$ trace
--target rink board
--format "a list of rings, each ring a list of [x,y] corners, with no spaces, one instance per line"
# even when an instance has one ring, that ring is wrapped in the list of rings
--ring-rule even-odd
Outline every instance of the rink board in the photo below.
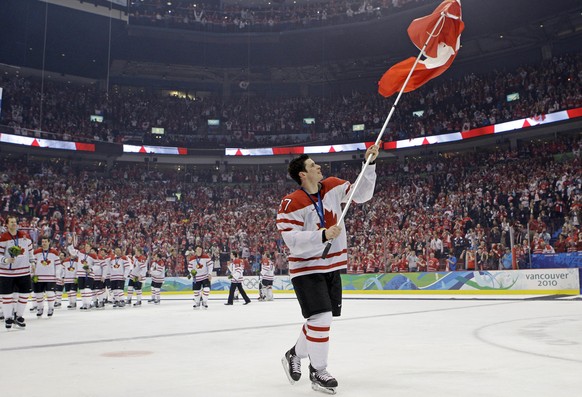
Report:
[[[580,280],[579,269],[534,269],[532,270],[476,271],[397,273],[383,273],[354,275],[346,274],[342,275],[343,291],[348,294],[447,294],[472,295],[476,294],[491,295],[542,295],[553,294],[576,295],[580,294]],[[162,287],[162,292],[168,294],[192,294],[192,281],[184,277],[167,277]],[[276,276],[272,287],[276,293],[294,292],[289,276]],[[227,293],[231,283],[227,277],[212,277],[211,288],[214,293]],[[259,290],[260,279],[256,276],[249,276],[244,278],[243,287],[251,293],[255,293]],[[149,277],[144,283],[143,292],[151,292],[151,281]]]

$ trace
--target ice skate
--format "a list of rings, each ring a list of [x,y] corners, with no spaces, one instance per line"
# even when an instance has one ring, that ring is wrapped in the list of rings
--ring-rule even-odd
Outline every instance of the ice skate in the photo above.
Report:
[[[43,309],[41,308],[40,307],[37,311],[36,315],[38,318],[42,317],[43,313]]]
[[[301,360],[295,353],[295,347],[286,352],[284,356],[281,360],[283,367],[290,383],[293,384],[300,379],[301,375]]]
[[[194,303],[193,308],[195,310],[199,309],[200,308],[200,304]]]
[[[208,309],[208,305],[207,304],[203,302],[202,305],[202,306],[204,309]]]
[[[336,394],[336,389],[338,385],[337,380],[324,369],[320,370],[315,370],[310,364],[309,368],[310,372],[310,379],[312,383],[312,389],[316,391],[320,391],[329,394]]]
[[[54,309],[49,309],[47,313],[47,317],[52,317],[54,313]]]
[[[62,305],[62,303],[60,302],[55,302],[54,306],[55,308],[63,306]]]
[[[3,321],[4,320],[4,316],[3,313],[0,313],[0,321]]]
[[[76,309],[76,303],[72,304],[69,304],[67,307],[67,309],[73,310]]]
[[[160,300],[158,299],[154,301],[154,304],[159,305],[160,304]]]
[[[19,317],[15,315],[14,319],[14,323],[19,327],[21,328],[25,328],[26,326],[25,320],[23,317]]]
[[[11,329],[14,322],[15,321],[11,318],[6,318],[5,321],[5,325],[6,329]]]
[[[132,305],[135,307],[141,306],[142,304],[142,302],[140,301],[137,302]]]
[[[37,305],[33,306],[28,310],[31,312],[37,311],[37,306],[35,306]]]

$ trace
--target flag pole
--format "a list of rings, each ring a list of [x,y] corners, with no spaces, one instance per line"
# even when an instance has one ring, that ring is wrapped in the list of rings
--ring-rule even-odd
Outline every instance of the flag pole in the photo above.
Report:
[[[442,11],[440,16],[419,53],[395,101],[382,127],[374,144],[378,146],[388,124],[405,89],[419,61],[430,41],[441,24],[446,16],[446,12]],[[337,223],[338,226],[342,223],[352,202],[354,194],[359,186],[365,171],[371,161],[372,156],[368,156],[364,164],[360,173],[357,178],[351,191],[342,213]],[[322,259],[326,258],[333,242],[333,239],[328,241],[322,255]]]

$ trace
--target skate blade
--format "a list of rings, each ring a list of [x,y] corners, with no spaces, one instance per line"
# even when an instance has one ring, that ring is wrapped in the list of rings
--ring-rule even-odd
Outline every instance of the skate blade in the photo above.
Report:
[[[291,377],[289,373],[289,369],[287,361],[285,357],[284,356],[281,360],[282,365],[284,369],[286,375],[291,385],[295,384],[295,380]]]
[[[336,393],[336,388],[334,387],[327,388],[320,385],[316,383],[312,383],[312,388],[315,392],[316,391],[331,395],[335,395]]]

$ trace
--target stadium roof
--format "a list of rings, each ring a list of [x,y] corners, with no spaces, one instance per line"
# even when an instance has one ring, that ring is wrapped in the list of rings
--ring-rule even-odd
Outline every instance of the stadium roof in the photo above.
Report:
[[[91,4],[92,12],[78,10],[84,4],[75,0],[3,0],[3,11],[0,15],[0,63],[101,79],[109,75],[115,79],[129,78],[220,82],[225,80],[286,81],[312,83],[379,76],[386,68],[404,57],[416,55],[416,51],[406,36],[406,29],[411,19],[431,13],[438,1],[375,20],[344,25],[274,33],[211,33],[138,26],[126,23],[127,16],[119,11],[110,19],[102,8]],[[528,0],[463,0],[464,16],[467,26],[462,39],[463,47],[457,63],[493,58],[506,61],[521,59],[520,53],[535,53],[547,57],[556,52],[579,51],[582,31],[582,2],[575,0],[534,1]],[[51,3],[74,4],[76,9]]]

